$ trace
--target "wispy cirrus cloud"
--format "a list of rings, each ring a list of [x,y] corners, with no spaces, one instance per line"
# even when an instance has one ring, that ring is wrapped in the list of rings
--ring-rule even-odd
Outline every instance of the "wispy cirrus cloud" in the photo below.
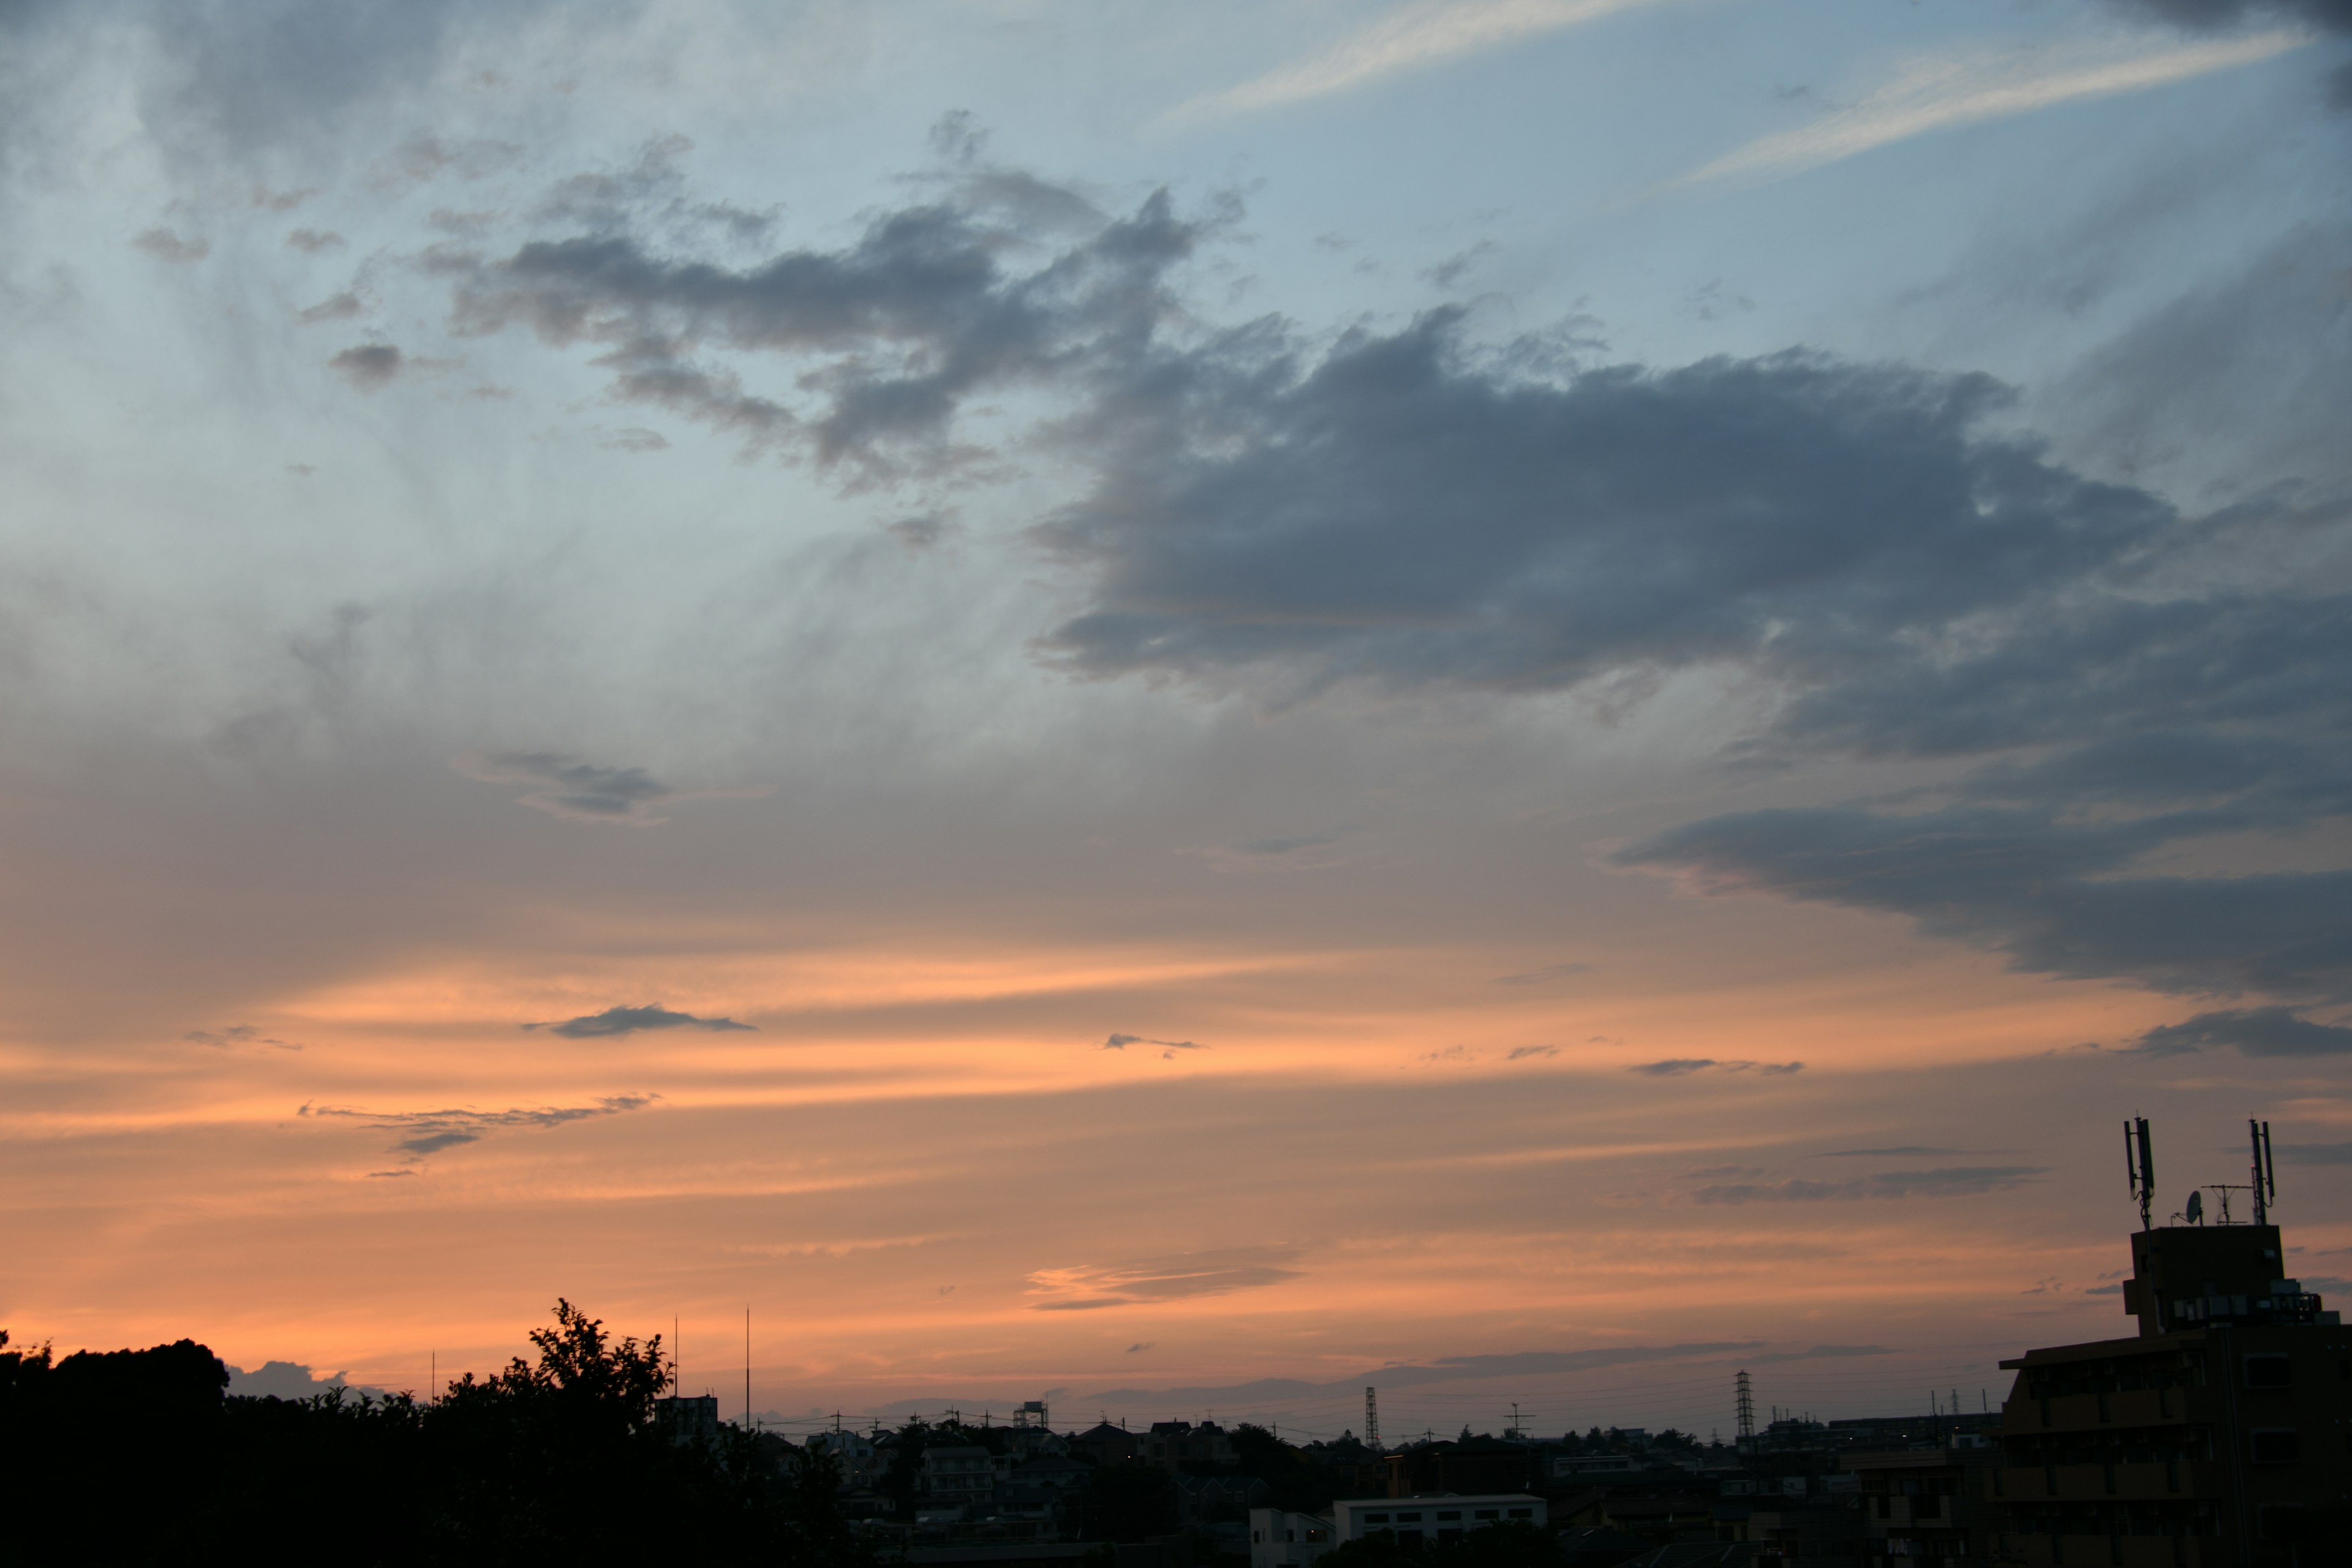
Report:
[[[1279,1284],[1303,1276],[1303,1270],[1284,1267],[1298,1258],[1297,1247],[1244,1247],[1180,1255],[1108,1265],[1087,1265],[1039,1270],[1030,1275],[1031,1294],[1045,1298],[1032,1303],[1032,1310],[1084,1310],[1170,1301]]]
[[[1173,1059],[1177,1050],[1192,1051],[1206,1049],[1204,1046],[1187,1040],[1163,1040],[1120,1033],[1113,1033],[1108,1036],[1099,1048],[1106,1050],[1124,1050],[1130,1046],[1143,1046],[1160,1049],[1162,1059]]]
[[[1682,1077],[1703,1072],[1738,1073],[1753,1070],[1765,1077],[1787,1076],[1801,1072],[1805,1065],[1801,1060],[1776,1064],[1748,1059],[1669,1058],[1628,1068],[1627,1071],[1639,1075],[1656,1078]]]
[[[2011,1189],[2047,1173],[2044,1167],[2016,1166],[2012,1167],[1956,1167],[1877,1174],[1853,1180],[1829,1182],[1795,1178],[1774,1184],[1737,1184],[1700,1187],[1696,1195],[1700,1204],[1738,1205],[1753,1202],[1808,1202],[1959,1196]]]
[[[1663,4],[1666,0],[1428,0],[1402,7],[1355,32],[1326,50],[1234,86],[1188,100],[1162,117],[1162,124],[1175,124],[1275,108],[1338,93],[1495,48],[1526,38],[1592,22],[1622,11]]]
[[[2077,47],[2041,50],[1976,51],[1915,58],[1904,64],[1892,79],[1844,108],[1808,124],[1762,136],[1669,183],[1670,189],[1725,179],[1767,180],[1791,175],[1931,132],[2038,111],[2070,101],[2146,90],[2274,58],[2311,41],[2300,29],[2284,28],[2157,49]]]
[[[297,1116],[319,1119],[345,1119],[401,1134],[391,1146],[393,1152],[418,1159],[452,1148],[476,1142],[493,1131],[521,1127],[551,1128],[575,1121],[625,1113],[646,1107],[660,1098],[656,1093],[606,1096],[587,1106],[515,1108],[488,1112],[462,1108],[410,1112],[376,1112],[356,1108],[306,1104],[298,1109]],[[370,1173],[379,1177],[394,1173]]]

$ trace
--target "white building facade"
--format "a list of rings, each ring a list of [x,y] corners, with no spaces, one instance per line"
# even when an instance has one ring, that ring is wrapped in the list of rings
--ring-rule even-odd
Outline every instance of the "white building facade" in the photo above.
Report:
[[[1343,1500],[1333,1503],[1333,1544],[1344,1543],[1380,1531],[1393,1531],[1402,1545],[1457,1541],[1465,1531],[1507,1522],[1528,1523],[1540,1528],[1548,1525],[1548,1511],[1543,1499],[1523,1494],[1448,1495]]]
[[[1249,1510],[1251,1568],[1303,1568],[1335,1547],[1331,1521],[1317,1515],[1266,1508]]]

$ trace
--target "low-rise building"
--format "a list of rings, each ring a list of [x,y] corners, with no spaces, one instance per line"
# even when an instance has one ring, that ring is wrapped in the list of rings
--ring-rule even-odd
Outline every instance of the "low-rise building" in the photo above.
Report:
[[[1330,1520],[1317,1515],[1261,1507],[1249,1510],[1251,1568],[1303,1568],[1336,1547]]]
[[[1545,1500],[1525,1492],[1465,1496],[1444,1495],[1335,1501],[1332,1518],[1335,1542],[1342,1544],[1380,1531],[1393,1531],[1400,1544],[1443,1543],[1456,1540],[1468,1531],[1512,1521],[1544,1528],[1549,1523]]]
[[[2124,1289],[2124,1308],[2140,1320],[2139,1336],[2036,1350],[2000,1365],[2018,1373],[2000,1426],[2000,1464],[1987,1472],[2001,1514],[1994,1551],[2031,1566],[2095,1562],[2149,1568],[2292,1568],[2352,1537],[2352,1334],[2284,1271],[2282,1237],[2274,1225],[2243,1224],[2147,1227],[2132,1236],[2134,1274]]]
[[[1992,1521],[1987,1478],[1998,1450],[1972,1441],[1961,1446],[1851,1454],[1843,1461],[1858,1481],[1868,1568],[1899,1568],[1916,1560],[1982,1560],[1990,1555]]]
[[[985,1515],[992,1502],[997,1479],[993,1457],[986,1447],[976,1445],[934,1445],[924,1451],[919,1474],[918,1521],[927,1522],[946,1522]]]

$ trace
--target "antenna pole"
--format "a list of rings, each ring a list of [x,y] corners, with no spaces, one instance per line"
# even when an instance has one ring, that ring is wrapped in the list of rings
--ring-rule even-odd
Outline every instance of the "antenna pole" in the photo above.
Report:
[[[1738,1440],[1740,1451],[1745,1452],[1752,1448],[1754,1436],[1754,1413],[1750,1376],[1745,1369],[1738,1373],[1736,1380],[1736,1407]]]
[[[747,1304],[745,1313],[745,1335],[746,1355],[745,1378],[745,1428],[748,1433],[752,1425],[751,1405],[751,1306]]]
[[[2140,1117],[2125,1122],[2127,1177],[2132,1194],[2138,1199],[2143,1231],[2150,1229],[2153,1197],[2153,1171],[2151,1141],[2147,1118]]]
[[[1379,1430],[1375,1387],[1368,1385],[1365,1390],[1365,1412],[1366,1443],[1377,1455],[1381,1448]]]

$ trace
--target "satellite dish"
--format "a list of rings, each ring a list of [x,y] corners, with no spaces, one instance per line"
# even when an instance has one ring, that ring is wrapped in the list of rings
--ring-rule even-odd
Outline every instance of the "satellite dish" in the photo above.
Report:
[[[2192,1225],[2201,1225],[2203,1215],[2203,1209],[2201,1191],[2192,1191],[2189,1198],[2185,1211],[2185,1218]]]

